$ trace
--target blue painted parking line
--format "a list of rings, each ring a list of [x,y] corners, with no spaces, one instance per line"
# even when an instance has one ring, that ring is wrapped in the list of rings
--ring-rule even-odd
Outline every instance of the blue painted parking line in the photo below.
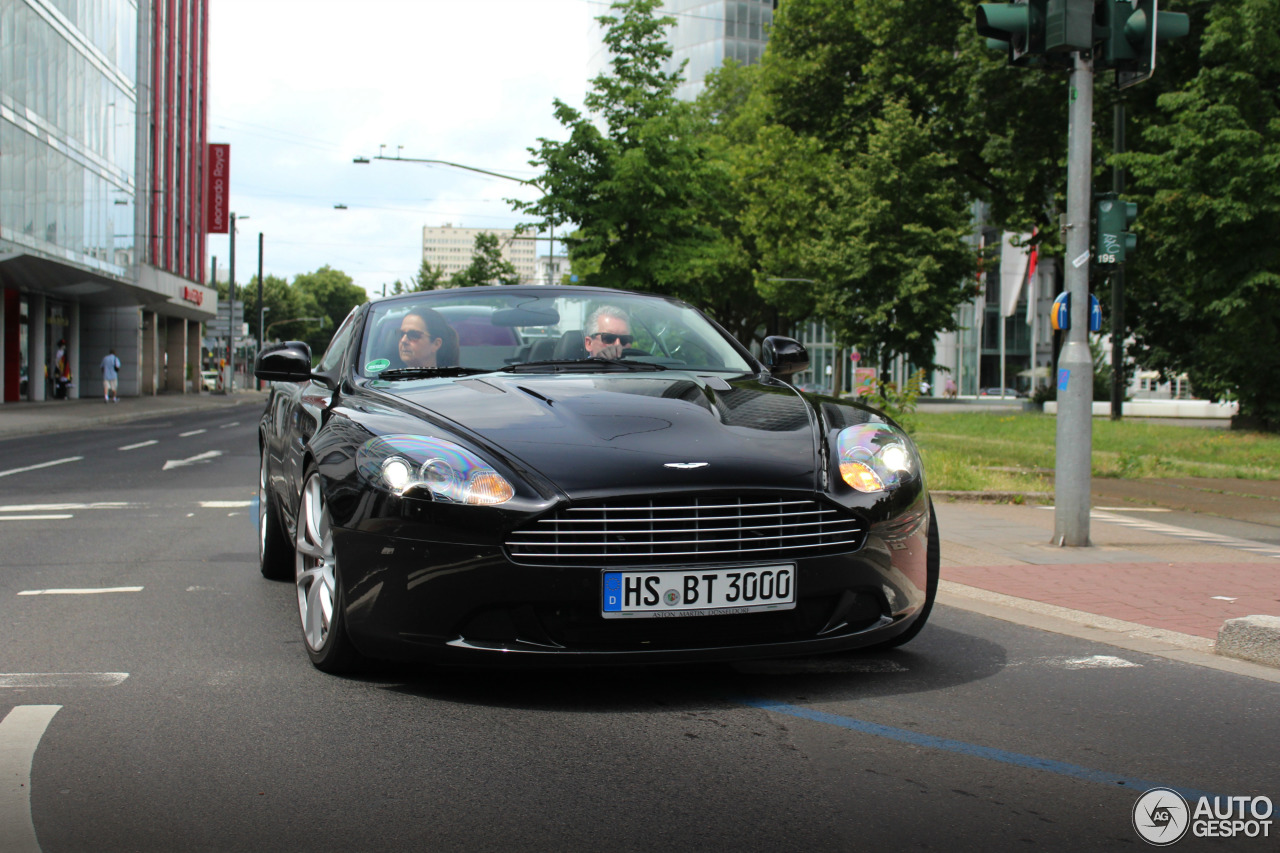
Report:
[[[1176,791],[1189,801],[1217,796],[1210,792],[1106,772],[1067,763],[935,736],[842,716],[799,706],[767,700],[746,698],[737,700],[743,704],[763,710],[809,720],[921,747],[960,754],[997,762],[1142,792],[1158,787],[1169,788]]]

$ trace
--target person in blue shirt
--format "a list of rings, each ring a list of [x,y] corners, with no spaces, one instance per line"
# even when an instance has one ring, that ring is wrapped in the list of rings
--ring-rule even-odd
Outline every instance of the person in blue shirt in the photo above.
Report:
[[[118,402],[118,373],[122,364],[112,348],[101,362],[104,390],[104,402]]]

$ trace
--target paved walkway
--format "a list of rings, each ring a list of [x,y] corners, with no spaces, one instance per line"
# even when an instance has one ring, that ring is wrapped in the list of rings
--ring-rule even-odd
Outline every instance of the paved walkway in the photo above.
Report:
[[[1093,510],[1090,525],[1091,547],[1065,548],[1051,545],[1055,517],[1051,507],[984,504],[944,500],[936,502],[942,540],[942,578],[949,583],[1211,641],[1206,643],[1186,642],[1187,647],[1209,647],[1227,619],[1256,615],[1280,615],[1280,545],[1206,533],[1162,522],[1159,515]]]
[[[1268,542],[1200,532],[1162,520],[1161,513],[1106,509],[1120,505],[1200,512],[1252,522],[1248,530],[1280,529],[1280,484],[1268,482],[1095,480],[1090,548],[1059,548],[1051,544],[1055,518],[1051,508],[1031,505],[995,504],[935,497],[942,541],[942,603],[1008,617],[1035,612],[1061,625],[1071,624],[1110,632],[1097,638],[1110,642],[1125,637],[1157,638],[1163,647],[1209,653],[1225,620],[1247,616],[1280,616],[1280,538]],[[0,405],[0,440],[208,408],[242,406],[260,410],[266,394],[256,391],[241,391],[231,395],[197,394],[126,398],[114,405],[95,399]]]

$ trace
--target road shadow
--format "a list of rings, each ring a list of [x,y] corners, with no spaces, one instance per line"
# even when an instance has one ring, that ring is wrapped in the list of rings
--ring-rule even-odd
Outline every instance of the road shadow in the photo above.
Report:
[[[528,670],[516,669],[463,669],[381,664],[358,679],[400,694],[453,703],[556,713],[623,713],[668,708],[675,711],[761,699],[786,702],[843,702],[945,690],[991,677],[1004,669],[1007,659],[1005,648],[978,635],[946,627],[945,608],[937,609],[934,621],[908,646],[899,649],[854,651],[828,655],[748,661],[734,663]]]

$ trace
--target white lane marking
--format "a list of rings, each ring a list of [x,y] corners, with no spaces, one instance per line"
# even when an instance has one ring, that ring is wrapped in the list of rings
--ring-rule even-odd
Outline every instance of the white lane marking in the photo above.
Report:
[[[1138,668],[1142,665],[1119,657],[1107,655],[1094,655],[1094,656],[1074,658],[1052,658],[1045,660],[1047,664],[1070,670],[1108,668]]]
[[[40,740],[54,716],[62,706],[56,705],[15,706],[0,722],[0,838],[4,839],[4,849],[12,853],[39,853],[40,849],[31,815],[30,798],[32,761]]]
[[[0,673],[0,688],[39,688],[52,687],[117,686],[129,677],[129,673],[115,672],[88,672],[86,673]]]
[[[207,430],[203,428],[199,429],[181,433],[179,435],[179,437],[188,437],[205,433]]]
[[[1124,516],[1094,510],[1091,514],[1093,518],[1142,530],[1178,537],[1186,540],[1238,549],[1273,557],[1280,558],[1280,548],[1259,542],[1230,536],[1210,533],[1151,521],[1129,518]]]
[[[12,469],[5,471],[0,471],[0,477],[41,469],[82,460],[85,457],[79,456],[75,456],[20,468]]]
[[[125,502],[96,502],[94,503],[60,503],[13,505],[0,505],[0,512],[50,512],[92,509],[117,509],[128,508],[135,505]]]
[[[18,521],[41,520],[64,520],[73,518],[73,514],[44,514],[40,515],[0,515],[0,521]]]
[[[243,501],[200,501],[199,506],[203,508],[240,508],[252,506],[252,501],[245,500]]]
[[[213,450],[182,460],[167,460],[162,469],[163,470],[169,470],[173,468],[186,466],[209,461],[221,455],[223,451]]]
[[[240,425],[238,421],[221,425],[219,428],[222,429],[226,429]]]
[[[1137,512],[1145,512],[1158,513],[1171,512],[1172,510],[1167,508],[1147,507],[1094,507],[1095,510],[1102,511]]]
[[[1218,596],[1211,596],[1211,600],[1217,600],[1229,602],[1233,602],[1237,600],[1237,597],[1233,597],[1217,595]]]
[[[22,596],[51,595],[86,595],[125,592],[141,592],[145,587],[137,586],[135,587],[93,588],[56,588],[37,590],[26,590],[18,592],[17,595]]]
[[[158,444],[158,440],[153,439],[133,444],[124,446],[118,448],[119,451],[127,451],[153,445]]]

